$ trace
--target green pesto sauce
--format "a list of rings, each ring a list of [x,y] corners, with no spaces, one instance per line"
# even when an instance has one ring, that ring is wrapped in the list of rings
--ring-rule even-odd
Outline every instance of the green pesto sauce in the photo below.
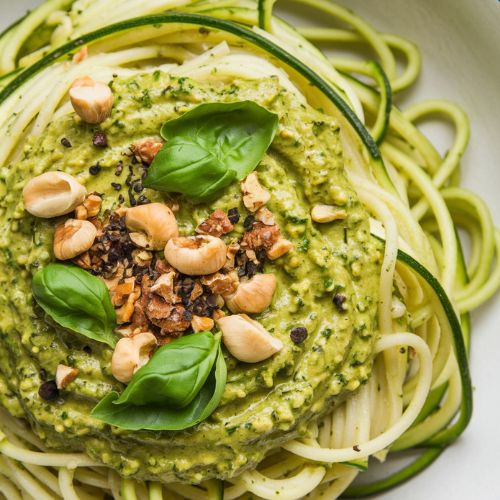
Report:
[[[199,83],[158,72],[130,79],[116,79],[111,83],[116,98],[112,116],[100,127],[107,133],[109,148],[101,149],[92,146],[93,127],[82,123],[73,113],[62,117],[50,125],[42,137],[29,138],[20,162],[0,169],[0,404],[17,417],[26,418],[47,446],[66,451],[85,451],[95,458],[114,467],[119,473],[143,478],[197,482],[209,477],[228,478],[258,463],[268,450],[291,438],[306,435],[306,426],[350,395],[370,377],[376,328],[380,251],[370,239],[367,215],[346,179],[337,121],[307,106],[281,87],[275,78],[233,84]],[[285,238],[292,240],[296,248],[280,259],[266,265],[265,272],[274,272],[279,283],[272,306],[256,318],[285,345],[281,352],[266,361],[251,365],[239,363],[226,352],[228,381],[220,407],[202,424],[182,432],[131,432],[114,428],[88,417],[92,407],[110,390],[123,388],[111,375],[111,349],[56,327],[32,301],[31,278],[37,270],[53,260],[51,246],[56,221],[33,218],[23,210],[21,190],[28,179],[48,170],[62,170],[76,176],[89,190],[104,194],[103,209],[116,208],[121,193],[128,204],[126,180],[130,167],[136,179],[140,174],[127,155],[130,145],[143,137],[158,136],[160,125],[202,102],[229,101],[252,99],[280,116],[280,128],[270,149],[256,170],[262,183],[273,195],[267,206],[273,212]],[[214,204],[193,206],[180,198],[179,227],[187,235],[214,209],[238,207],[243,217],[233,233],[226,236],[228,240],[243,232],[242,222],[246,214],[238,183],[227,188]],[[44,402],[38,397],[42,368],[51,379],[59,362],[79,368],[79,375],[56,402]],[[313,224],[309,212],[314,203],[338,204],[348,212],[347,220],[321,225]],[[304,343],[296,346],[289,337],[291,328],[304,325],[310,334]],[[336,291],[347,295],[346,312],[339,312],[331,300]],[[158,193],[146,190],[143,194],[153,201],[162,200]],[[97,175],[89,175],[89,167],[98,163],[102,168]],[[124,172],[117,176],[114,169],[121,160]],[[63,136],[72,143],[71,149],[60,144]],[[111,182],[123,184],[120,192],[112,188]]]

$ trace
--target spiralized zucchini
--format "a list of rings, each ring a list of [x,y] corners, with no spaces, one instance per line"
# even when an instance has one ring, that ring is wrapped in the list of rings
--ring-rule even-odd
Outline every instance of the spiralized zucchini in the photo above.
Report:
[[[380,33],[365,20],[328,0],[292,0],[315,11],[331,21],[326,27],[292,27],[273,14],[274,0],[48,0],[0,36],[0,170],[16,160],[28,135],[41,135],[51,121],[71,111],[66,92],[76,77],[87,75],[102,80],[163,69],[176,75],[207,79],[216,67],[218,77],[253,79],[277,74],[282,86],[300,98],[337,117],[341,123],[347,174],[371,216],[372,236],[385,242],[380,288],[379,324],[380,332],[371,380],[320,422],[311,424],[309,440],[287,442],[255,469],[221,483],[210,479],[199,485],[144,483],[125,478],[82,455],[49,453],[25,425],[0,410],[0,492],[6,499],[101,498],[108,494],[117,499],[149,498],[230,499],[256,497],[269,499],[326,498],[373,495],[401,483],[430,465],[465,429],[472,413],[472,399],[467,356],[470,335],[468,313],[493,296],[500,287],[500,235],[483,200],[457,184],[460,161],[469,139],[468,116],[456,105],[446,101],[426,101],[401,111],[394,105],[398,92],[414,84],[422,63],[416,45],[394,35]],[[419,449],[416,460],[393,475],[365,485],[351,485],[359,473],[369,466],[369,457],[383,461],[400,450]],[[419,123],[437,115],[453,126],[455,138],[443,157],[417,127]],[[360,58],[328,58],[312,43],[360,47]],[[469,233],[472,257],[464,263],[457,227]],[[411,316],[407,331],[400,331],[396,319],[403,309]],[[89,56],[78,64],[67,61],[85,45]],[[396,58],[402,56],[406,64],[402,71],[397,71]],[[362,58],[371,51],[373,60]]]

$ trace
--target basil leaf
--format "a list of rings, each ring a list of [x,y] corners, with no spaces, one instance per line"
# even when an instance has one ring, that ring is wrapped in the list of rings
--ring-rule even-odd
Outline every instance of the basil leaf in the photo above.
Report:
[[[116,326],[116,316],[107,287],[101,280],[87,272],[75,266],[58,263],[51,263],[42,270],[35,274],[32,283],[32,289],[35,300],[52,319],[60,325],[66,328],[96,341],[105,343],[112,347],[116,345],[116,338],[113,332]]]
[[[167,141],[154,160],[143,183],[145,187],[161,191],[182,193],[196,203],[212,199],[219,191],[237,180],[242,180],[255,169],[270,145],[278,128],[278,116],[252,101],[242,101],[233,103],[208,103],[200,105],[178,118],[165,123],[162,127],[161,134]]]
[[[157,350],[148,363],[136,372],[126,389],[113,404],[123,404],[128,403],[138,406],[157,404],[171,408],[178,409],[185,407],[195,398],[206,381],[216,360],[220,340],[210,333],[205,332],[182,337],[173,341]]]
[[[208,418],[218,406],[223,394],[227,376],[227,370],[225,362],[220,346],[219,347],[216,363],[203,387],[190,404],[181,409],[173,409],[158,405],[136,406],[127,403],[119,405],[113,403],[119,398],[118,393],[112,392],[103,398],[93,410],[91,415],[95,418],[114,426],[129,430],[151,430],[156,431],[171,430],[176,431],[189,428]]]

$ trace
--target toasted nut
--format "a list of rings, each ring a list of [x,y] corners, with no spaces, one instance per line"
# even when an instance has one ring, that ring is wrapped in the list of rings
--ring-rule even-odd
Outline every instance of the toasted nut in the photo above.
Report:
[[[276,279],[274,274],[257,274],[247,281],[241,281],[239,286],[234,294],[224,296],[228,309],[234,313],[239,313],[243,312],[250,313],[260,313],[270,306],[276,287]]]
[[[66,388],[73,380],[75,380],[78,374],[78,370],[72,367],[67,366],[62,364],[58,364],[56,371],[56,375],[55,379],[57,388],[61,390]]]
[[[256,216],[256,220],[261,222],[266,225],[271,226],[275,225],[276,223],[273,215],[271,211],[265,207],[261,207],[256,213],[255,218]]]
[[[279,258],[284,255],[293,248],[293,243],[283,238],[280,238],[267,252],[267,257],[271,260],[275,260]]]
[[[169,207],[161,203],[152,203],[127,209],[125,221],[128,229],[136,232],[145,233],[145,238],[141,238],[136,235],[131,239],[134,243],[141,247],[154,250],[160,250],[164,248],[166,243],[172,238],[178,236],[178,228],[175,216]]]
[[[172,271],[165,274],[163,274],[156,280],[154,284],[151,288],[151,292],[155,293],[160,296],[164,298],[167,302],[172,303],[175,295],[174,288],[174,284],[175,272]]]
[[[60,260],[69,260],[83,253],[91,248],[97,235],[97,229],[91,222],[73,219],[68,219],[57,227],[54,236],[53,249],[55,257]]]
[[[202,317],[194,315],[191,321],[191,325],[194,331],[195,332],[210,331],[214,326],[214,321],[212,318],[206,317]]]
[[[113,102],[113,95],[109,86],[104,83],[95,81],[89,77],[84,77],[76,80],[73,84],[69,92],[71,102],[75,111],[84,122],[91,124],[98,124],[103,122],[108,118],[111,113]]]
[[[75,208],[75,218],[81,220],[86,220],[95,217],[99,214],[102,202],[102,198],[96,194],[89,194],[85,199],[82,204]]]
[[[110,290],[110,294],[112,303],[115,307],[123,305],[128,296],[133,293],[135,285],[135,277],[127,278],[121,282],[119,282],[111,286]]]
[[[127,383],[131,380],[134,373],[147,363],[154,348],[157,344],[156,336],[149,332],[143,332],[131,337],[125,337],[119,340],[114,351],[111,364],[113,376],[120,382]]]
[[[217,323],[221,330],[222,334],[222,339],[229,352],[238,360],[248,363],[255,363],[266,359],[282,349],[283,345],[281,341],[270,334],[261,324],[244,314],[227,316],[218,319]]]
[[[164,249],[165,257],[168,263],[183,274],[192,275],[205,275],[215,273],[223,267],[226,261],[226,244],[219,238],[207,235],[201,235],[197,236],[171,238]]]
[[[154,138],[148,138],[136,143],[135,143],[130,147],[135,156],[143,163],[147,165],[151,164],[156,156],[162,148],[164,144],[161,140]]]
[[[135,310],[135,303],[139,298],[141,294],[141,289],[139,286],[135,286],[132,292],[128,296],[126,301],[116,312],[117,323],[121,324],[129,322]]]
[[[63,172],[54,171],[42,174],[30,180],[25,186],[23,190],[23,195],[24,205],[27,211],[33,215],[43,218],[50,218],[67,214],[73,211],[76,207],[82,203],[86,195],[86,189],[72,176]]]
[[[243,193],[243,202],[245,206],[251,213],[256,211],[268,202],[271,196],[269,192],[260,185],[256,172],[251,172],[241,183],[241,189]]]
[[[347,215],[346,211],[338,208],[334,206],[321,204],[315,204],[311,211],[311,217],[314,222],[321,223],[326,223],[331,222],[337,220],[345,219]]]

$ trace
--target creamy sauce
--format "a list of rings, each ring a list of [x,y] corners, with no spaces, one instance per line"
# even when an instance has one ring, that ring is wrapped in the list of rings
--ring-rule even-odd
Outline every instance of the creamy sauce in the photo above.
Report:
[[[113,82],[115,104],[112,116],[100,127],[107,135],[109,147],[103,149],[92,146],[93,128],[68,115],[51,124],[42,137],[29,139],[21,161],[0,170],[0,384],[0,403],[16,416],[26,418],[48,446],[67,451],[82,450],[117,469],[122,475],[196,482],[208,477],[229,477],[259,462],[268,450],[293,437],[306,435],[306,425],[337,405],[369,379],[376,328],[377,289],[381,254],[370,239],[367,216],[345,178],[338,124],[333,119],[299,102],[273,79],[228,85],[211,83],[200,84],[159,73]],[[30,289],[32,274],[54,259],[51,248],[55,222],[33,218],[22,209],[21,190],[28,179],[47,170],[63,170],[76,176],[91,191],[103,193],[104,209],[117,208],[120,194],[129,203],[126,178],[138,179],[141,171],[133,165],[127,150],[135,140],[158,135],[161,124],[178,116],[198,103],[252,99],[280,116],[280,129],[269,151],[257,169],[262,184],[273,194],[267,206],[274,214],[285,238],[292,240],[296,248],[280,259],[266,265],[265,272],[275,272],[279,284],[271,307],[255,318],[284,343],[285,348],[269,360],[253,365],[238,363],[225,352],[229,371],[228,381],[220,407],[206,422],[182,432],[131,432],[114,428],[88,417],[92,408],[109,390],[123,388],[110,374],[111,349],[56,327],[33,302]],[[227,210],[237,206],[242,217],[234,232],[224,237],[228,240],[243,231],[244,208],[238,183],[231,185],[214,204],[193,206],[181,199],[178,220],[182,234],[188,234],[217,207]],[[51,379],[59,362],[79,368],[79,376],[55,402],[43,402],[37,394],[44,375]],[[337,204],[347,210],[347,220],[320,225],[312,222],[309,213],[314,203]],[[297,326],[306,327],[309,335],[304,343],[297,345],[290,340],[290,331]],[[346,296],[345,311],[339,311],[331,299],[338,292]],[[132,191],[133,198],[143,195],[152,201],[162,200],[159,194],[146,190],[140,194]],[[116,175],[117,163],[123,162],[123,173]],[[71,149],[60,143],[64,137],[71,143]]]

